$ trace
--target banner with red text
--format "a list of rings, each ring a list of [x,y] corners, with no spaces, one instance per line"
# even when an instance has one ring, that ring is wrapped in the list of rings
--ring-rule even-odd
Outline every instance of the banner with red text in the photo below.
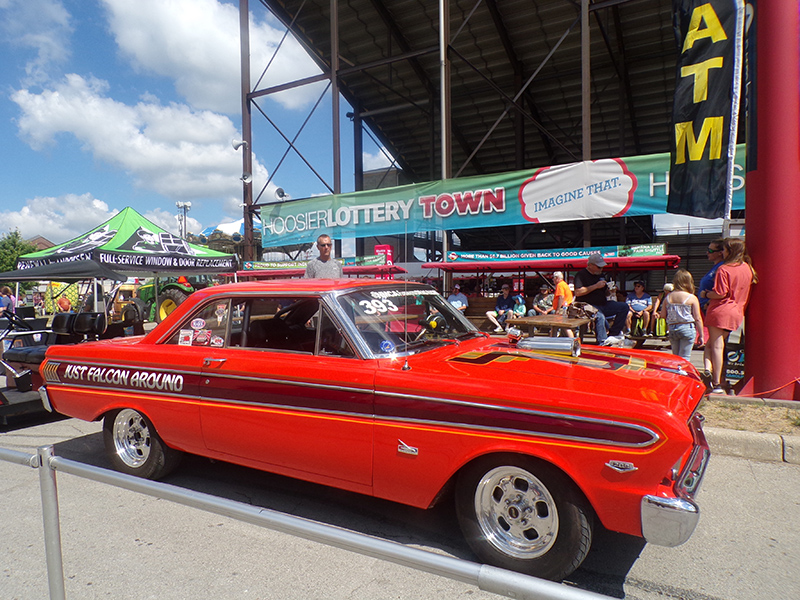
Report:
[[[289,201],[261,206],[262,244],[265,248],[312,242],[323,232],[336,239],[356,238],[442,230],[452,230],[559,222],[585,219],[662,214],[666,212],[670,162],[670,154],[664,154],[597,160],[512,172],[461,178]],[[744,209],[744,146],[738,152],[734,184],[734,207]]]

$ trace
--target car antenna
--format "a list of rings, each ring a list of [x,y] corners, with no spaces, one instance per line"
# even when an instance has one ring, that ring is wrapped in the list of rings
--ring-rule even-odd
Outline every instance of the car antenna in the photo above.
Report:
[[[405,307],[405,313],[403,321],[404,325],[404,337],[406,348],[408,345],[408,300],[407,288],[408,280],[406,276],[404,279],[404,292],[403,296]],[[408,362],[408,355],[406,354],[404,363],[401,370],[405,371],[412,370]],[[407,233],[408,224],[406,220],[404,227],[404,238],[407,243],[408,238]],[[407,258],[407,248],[404,248],[404,257]]]

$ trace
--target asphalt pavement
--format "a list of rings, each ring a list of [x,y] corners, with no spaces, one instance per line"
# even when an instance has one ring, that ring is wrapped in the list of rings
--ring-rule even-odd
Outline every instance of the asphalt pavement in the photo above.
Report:
[[[59,472],[57,480],[66,594],[68,599],[260,600],[491,600],[499,597],[462,583],[134,492]],[[596,529],[592,549],[583,565],[563,585],[628,600],[796,600],[800,595],[796,569],[800,556],[800,530],[792,525],[800,521],[800,465],[765,462],[716,455],[700,491],[701,520],[690,541],[677,548],[654,547],[637,538]],[[173,486],[284,513],[455,558],[475,560],[461,536],[449,501],[426,511],[199,457],[189,457],[165,482]],[[38,470],[0,460],[0,600],[40,600],[48,597]],[[27,453],[44,444],[54,444],[57,455],[97,467],[111,467],[104,454],[100,424],[52,417],[17,423],[0,433],[0,447]]]

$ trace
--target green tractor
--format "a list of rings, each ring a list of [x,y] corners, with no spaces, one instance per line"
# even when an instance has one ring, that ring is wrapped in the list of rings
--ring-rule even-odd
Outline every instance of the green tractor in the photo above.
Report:
[[[166,278],[158,280],[158,295],[159,305],[156,307],[155,288],[153,281],[140,286],[137,291],[137,297],[133,301],[141,316],[151,321],[161,321],[183,302],[193,292],[208,286],[211,282],[207,276],[196,276],[188,277],[183,276],[175,278]]]

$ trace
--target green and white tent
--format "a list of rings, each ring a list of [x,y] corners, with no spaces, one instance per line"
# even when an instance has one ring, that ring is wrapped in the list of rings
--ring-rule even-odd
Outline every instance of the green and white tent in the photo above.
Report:
[[[159,227],[128,206],[109,220],[90,231],[62,244],[43,250],[21,256],[17,264],[18,270],[64,262],[91,260],[116,272],[132,277],[141,277],[235,272],[237,265],[236,256],[211,250],[205,247],[189,243]]]

